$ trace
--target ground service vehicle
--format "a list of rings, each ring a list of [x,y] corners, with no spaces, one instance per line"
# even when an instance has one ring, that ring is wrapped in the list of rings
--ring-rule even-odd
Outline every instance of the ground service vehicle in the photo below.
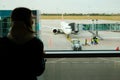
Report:
[[[71,40],[72,44],[72,48],[74,51],[78,51],[82,50],[82,47],[79,39],[73,39]]]

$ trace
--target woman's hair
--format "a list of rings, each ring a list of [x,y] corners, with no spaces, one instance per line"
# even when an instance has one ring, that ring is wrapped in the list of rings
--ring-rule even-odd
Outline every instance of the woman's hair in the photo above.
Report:
[[[32,11],[30,9],[23,7],[17,7],[19,8],[15,8],[12,12],[11,16],[11,20],[13,23],[16,22],[23,22],[28,30],[31,32],[35,32],[32,30],[32,23],[31,19],[32,17]]]

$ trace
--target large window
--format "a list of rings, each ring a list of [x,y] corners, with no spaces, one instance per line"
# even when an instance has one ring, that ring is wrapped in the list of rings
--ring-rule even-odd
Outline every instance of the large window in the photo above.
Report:
[[[52,51],[56,50],[61,51],[89,51],[101,51],[105,50],[110,51],[118,51],[120,46],[120,13],[118,9],[119,7],[118,0],[112,1],[107,1],[109,0],[103,1],[92,0],[91,2],[84,0],[79,1],[77,0],[69,2],[65,1],[60,1],[56,0],[49,2],[42,1],[22,0],[21,1],[15,0],[14,3],[15,3],[14,5],[12,0],[9,1],[1,1],[0,4],[0,10],[12,10],[16,7],[17,7],[21,6],[30,8],[31,10],[36,10],[40,11],[38,15],[33,17],[35,29],[33,26],[33,28],[37,33],[38,37],[42,39],[40,40],[43,40],[44,46],[46,51],[52,50]],[[0,28],[1,32],[0,33],[4,35],[7,34],[8,30],[2,30],[5,28],[10,28],[7,26],[10,26],[10,20],[9,20],[10,15],[11,14],[7,14],[8,15],[7,17],[3,18],[4,14],[5,16],[6,14],[3,13],[0,13]],[[105,4],[108,2],[112,3],[108,5]],[[33,11],[34,15],[36,13]],[[32,1],[32,4],[28,4],[31,3]],[[100,5],[101,3],[102,5],[102,6]],[[62,4],[63,6],[60,5]],[[109,9],[108,7],[109,5]]]

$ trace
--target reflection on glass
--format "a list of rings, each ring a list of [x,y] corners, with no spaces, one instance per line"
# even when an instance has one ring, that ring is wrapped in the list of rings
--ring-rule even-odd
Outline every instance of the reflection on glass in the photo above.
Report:
[[[120,59],[118,58],[105,58],[99,57],[101,58],[97,57],[99,58],[51,58],[47,59],[46,68],[46,69],[43,75],[39,77],[39,80],[120,80],[120,75],[119,77],[120,69]]]

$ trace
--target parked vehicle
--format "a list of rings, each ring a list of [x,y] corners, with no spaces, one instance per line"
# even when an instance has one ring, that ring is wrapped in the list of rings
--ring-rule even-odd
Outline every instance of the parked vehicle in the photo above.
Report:
[[[72,48],[74,51],[78,51],[82,50],[82,47],[79,39],[73,39],[71,40],[72,44]]]

